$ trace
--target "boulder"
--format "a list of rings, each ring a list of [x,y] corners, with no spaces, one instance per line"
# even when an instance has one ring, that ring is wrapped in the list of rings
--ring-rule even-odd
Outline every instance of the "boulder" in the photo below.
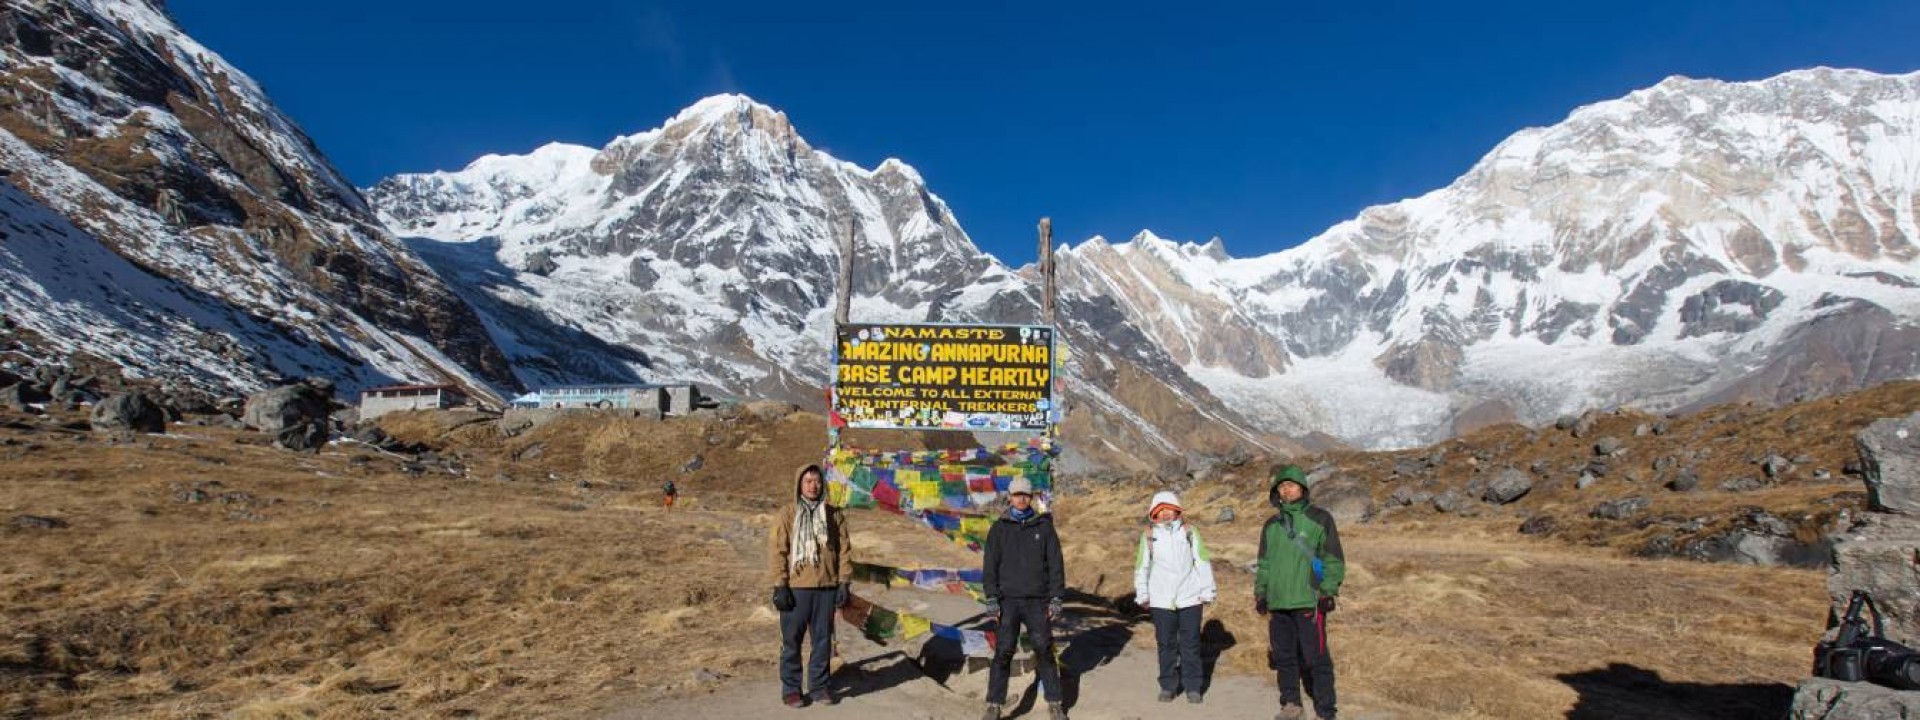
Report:
[[[1594,444],[1594,454],[1601,456],[1609,456],[1618,452],[1624,448],[1624,443],[1619,439],[1611,436],[1601,438]]]
[[[750,416],[763,423],[772,423],[800,411],[799,406],[790,402],[774,401],[753,401],[745,404],[742,408],[746,415]]]
[[[1466,496],[1455,490],[1448,490],[1433,497],[1431,503],[1435,510],[1445,513],[1458,513],[1470,507],[1471,500]]]
[[[1758,478],[1748,477],[1741,477],[1723,482],[1718,486],[1721,490],[1729,492],[1750,492],[1765,488],[1765,483]]]
[[[28,411],[30,405],[48,402],[52,398],[37,386],[27,382],[21,381],[0,389],[0,407],[20,411]]]
[[[685,473],[691,473],[700,470],[704,465],[704,458],[700,455],[696,454],[680,466],[680,472]]]
[[[1340,524],[1363,522],[1371,519],[1376,509],[1369,490],[1362,480],[1342,478],[1327,481],[1314,485],[1311,495],[1313,503],[1326,510]]]
[[[1761,463],[1763,472],[1768,479],[1777,479],[1784,475],[1792,468],[1792,464],[1785,458],[1776,454],[1770,454],[1763,459]]]
[[[1643,437],[1652,434],[1652,426],[1647,423],[1640,423],[1635,428],[1633,434],[1637,437]]]
[[[1234,522],[1236,518],[1235,510],[1231,507],[1226,507],[1221,510],[1215,522],[1221,524],[1228,524]]]
[[[1596,518],[1618,520],[1627,518],[1647,508],[1652,502],[1644,496],[1632,496],[1617,500],[1600,503],[1591,511],[1590,516]]]
[[[1523,522],[1519,528],[1519,533],[1527,535],[1540,535],[1549,534],[1558,529],[1557,521],[1553,517],[1544,515],[1531,518]]]
[[[1387,501],[1391,505],[1405,507],[1417,503],[1416,497],[1419,491],[1411,485],[1403,485],[1395,488],[1389,496]]]
[[[1870,507],[1876,510],[1907,514],[1920,514],[1920,411],[1902,418],[1886,418],[1874,422],[1856,437],[1861,473],[1866,481]]]
[[[1902,691],[1866,682],[1846,682],[1822,678],[1810,678],[1799,682],[1789,710],[1788,720],[1920,720],[1920,692]]]
[[[1527,494],[1533,487],[1531,477],[1516,469],[1508,468],[1501,471],[1487,484],[1482,497],[1487,503],[1504,504],[1512,502]]]
[[[320,425],[323,429],[331,418],[331,395],[309,383],[300,383],[255,393],[247,398],[242,418],[246,426],[259,431],[276,433],[289,427],[310,424]]]
[[[1599,479],[1590,472],[1582,472],[1575,483],[1575,490],[1584,490],[1593,485]]]
[[[1841,615],[1854,589],[1864,590],[1872,597],[1886,622],[1887,637],[1910,646],[1920,645],[1920,594],[1913,589],[1920,586],[1920,566],[1912,560],[1920,554],[1920,519],[1883,513],[1866,513],[1851,531],[1836,536],[1833,551],[1834,568],[1826,583],[1833,617]]]
[[[1590,435],[1594,430],[1599,418],[1599,413],[1595,411],[1588,411],[1580,416],[1573,424],[1571,430],[1573,437],[1580,438]]]
[[[313,451],[325,446],[331,434],[325,422],[309,422],[284,427],[275,432],[275,445],[287,449],[297,451]]]
[[[63,529],[69,527],[69,523],[61,518],[23,514],[14,516],[11,521],[11,525],[19,529],[38,530]]]
[[[96,431],[128,431],[142,433],[165,433],[167,415],[165,410],[142,393],[125,393],[113,396],[95,405],[90,416],[90,428]]]
[[[1651,428],[1651,433],[1657,436],[1664,435],[1668,432],[1669,427],[1669,423],[1664,420],[1654,422]]]
[[[1665,486],[1669,489],[1678,492],[1689,492],[1698,488],[1701,479],[1693,468],[1684,468]]]

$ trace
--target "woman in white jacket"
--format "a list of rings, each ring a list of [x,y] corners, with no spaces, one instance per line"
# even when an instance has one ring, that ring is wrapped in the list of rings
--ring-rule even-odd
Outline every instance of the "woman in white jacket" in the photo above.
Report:
[[[1200,646],[1203,605],[1215,601],[1216,589],[1208,551],[1199,534],[1182,520],[1183,511],[1174,492],[1160,492],[1154,495],[1147,515],[1153,524],[1143,533],[1138,548],[1134,578],[1137,605],[1149,608],[1155,628],[1159,654],[1160,702],[1170,702],[1183,689],[1190,704],[1202,703],[1204,682]]]

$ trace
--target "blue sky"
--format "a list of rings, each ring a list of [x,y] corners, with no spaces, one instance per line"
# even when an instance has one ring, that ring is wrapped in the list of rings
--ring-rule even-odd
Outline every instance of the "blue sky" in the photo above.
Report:
[[[1615,98],[1674,74],[1746,81],[1816,64],[1901,73],[1920,68],[1920,2],[1591,3],[990,3],[618,2],[614,0],[329,0],[325,2],[170,0],[167,6],[188,32],[256,78],[355,183],[365,186],[393,173],[459,168],[485,153],[522,153],[553,140],[598,146],[615,136],[650,129],[703,95],[742,92],[785,111],[812,145],[870,168],[891,155],[916,166],[981,247],[1016,265],[1033,259],[1035,219],[1052,215],[1057,239],[1077,242],[1096,233],[1121,240],[1144,228],[1184,241],[1222,236],[1235,256],[1263,254],[1296,244],[1365,208],[1443,187],[1506,136],[1523,127],[1554,124],[1580,105]]]

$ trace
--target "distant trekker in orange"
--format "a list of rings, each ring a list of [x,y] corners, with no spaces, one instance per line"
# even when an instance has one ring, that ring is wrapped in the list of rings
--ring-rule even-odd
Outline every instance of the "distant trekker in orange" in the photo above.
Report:
[[[665,484],[663,488],[663,506],[666,511],[671,511],[675,503],[678,494],[676,485],[670,478]]]

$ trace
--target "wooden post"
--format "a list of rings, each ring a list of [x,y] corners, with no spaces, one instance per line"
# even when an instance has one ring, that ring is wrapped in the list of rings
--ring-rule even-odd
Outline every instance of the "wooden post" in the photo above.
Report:
[[[853,225],[850,220],[845,226],[840,242],[839,275],[836,285],[836,302],[835,319],[837,336],[837,326],[848,324],[849,320],[854,253],[854,236]]]
[[[838,347],[838,335],[841,327],[849,323],[854,261],[854,222],[848,219],[839,240],[839,274],[836,282],[835,321],[828,340],[830,357],[837,359]],[[832,375],[836,368],[830,366],[827,390],[828,402],[828,411],[830,418],[836,400],[834,387],[836,380]],[[828,423],[828,444],[830,449],[839,449],[841,435],[830,419]]]
[[[1054,265],[1051,244],[1051,218],[1044,217],[1039,220],[1039,245],[1038,266],[1042,279],[1042,291],[1041,306],[1043,323],[1050,326],[1055,325],[1055,294]]]

